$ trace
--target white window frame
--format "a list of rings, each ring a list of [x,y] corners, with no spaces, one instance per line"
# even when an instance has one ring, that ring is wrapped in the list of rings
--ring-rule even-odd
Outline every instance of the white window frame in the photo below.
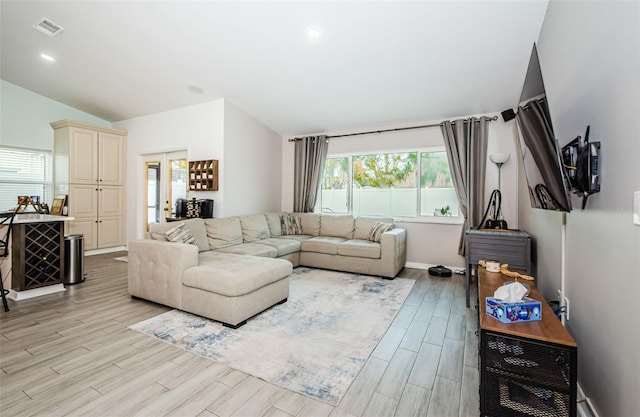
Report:
[[[2,196],[2,206],[0,210],[10,210],[18,205],[17,201],[18,193],[14,197],[14,192],[8,190],[8,186],[15,185],[19,186],[26,185],[42,185],[42,193],[40,194],[40,203],[46,203],[50,205],[53,200],[53,184],[52,180],[53,172],[53,158],[52,151],[40,149],[12,147],[6,146],[0,146],[0,193]],[[19,180],[7,178],[7,175],[2,171],[7,169],[6,161],[3,161],[5,152],[11,152],[11,151],[34,155],[43,155],[45,165],[43,171],[44,178],[40,181],[28,180]],[[3,207],[8,204],[8,207]]]
[[[421,191],[419,174],[421,171],[421,162],[420,153],[441,152],[446,151],[445,146],[433,146],[431,147],[412,149],[399,149],[362,151],[349,153],[342,153],[328,154],[326,159],[335,158],[342,158],[347,157],[349,160],[349,172],[348,185],[351,191],[348,196],[348,202],[349,214],[353,214],[353,156],[358,155],[369,155],[384,154],[405,153],[418,152],[418,163],[417,170],[418,174],[416,190],[418,194],[417,199],[416,216],[393,216],[394,221],[404,223],[423,223],[446,224],[452,224],[459,225],[464,223],[464,219],[459,210],[457,216],[443,216],[421,215]],[[317,212],[322,206],[322,193],[320,192],[316,209]]]

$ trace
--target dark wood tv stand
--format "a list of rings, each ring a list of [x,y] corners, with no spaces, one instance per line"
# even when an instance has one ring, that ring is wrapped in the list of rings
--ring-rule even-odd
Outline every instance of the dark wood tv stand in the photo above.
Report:
[[[482,416],[514,416],[555,417],[567,416],[575,417],[577,412],[577,344],[541,295],[534,283],[526,281],[530,288],[529,296],[542,302],[542,320],[538,321],[514,323],[503,323],[485,314],[485,297],[493,295],[495,290],[506,282],[513,280],[499,273],[490,273],[480,266],[478,272],[479,319],[480,329],[480,410]]]

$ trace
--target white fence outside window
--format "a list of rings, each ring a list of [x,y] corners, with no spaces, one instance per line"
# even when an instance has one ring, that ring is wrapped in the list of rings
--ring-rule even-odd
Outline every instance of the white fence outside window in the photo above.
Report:
[[[353,205],[352,214],[357,215],[375,215],[401,217],[417,217],[417,193],[415,188],[380,189],[376,188],[353,189]],[[434,211],[446,206],[450,207],[451,216],[458,217],[458,202],[454,188],[422,188],[421,193],[421,216],[434,216]],[[348,213],[347,190],[322,190],[321,199],[323,212]]]

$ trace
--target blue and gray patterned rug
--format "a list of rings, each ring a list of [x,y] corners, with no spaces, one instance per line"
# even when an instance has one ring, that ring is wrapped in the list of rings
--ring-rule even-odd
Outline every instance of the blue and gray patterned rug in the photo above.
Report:
[[[390,325],[414,284],[414,280],[399,278],[390,281],[368,276],[298,267],[291,276],[289,302],[274,307],[250,320],[243,326],[235,330],[223,327],[220,323],[179,311],[174,310],[130,326],[134,330],[293,391],[318,399],[336,406]]]

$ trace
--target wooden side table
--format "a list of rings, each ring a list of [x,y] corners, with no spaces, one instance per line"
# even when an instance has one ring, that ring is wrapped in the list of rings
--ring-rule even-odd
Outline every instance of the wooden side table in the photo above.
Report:
[[[465,254],[467,267],[466,270],[466,306],[470,307],[470,284],[472,280],[473,272],[473,268],[479,260],[494,260],[498,261],[502,264],[508,264],[510,269],[523,271],[527,274],[531,274],[531,237],[525,232],[517,230],[503,230],[480,229],[466,231],[466,245]]]
[[[486,314],[485,298],[493,295],[496,289],[511,279],[499,273],[491,273],[482,268],[478,268],[479,321],[480,335],[480,403],[482,416],[510,416],[514,415],[546,417],[575,417],[577,413],[577,344],[542,296],[534,283],[527,282],[530,288],[529,297],[541,301],[542,319],[538,321],[511,323],[503,323]]]

